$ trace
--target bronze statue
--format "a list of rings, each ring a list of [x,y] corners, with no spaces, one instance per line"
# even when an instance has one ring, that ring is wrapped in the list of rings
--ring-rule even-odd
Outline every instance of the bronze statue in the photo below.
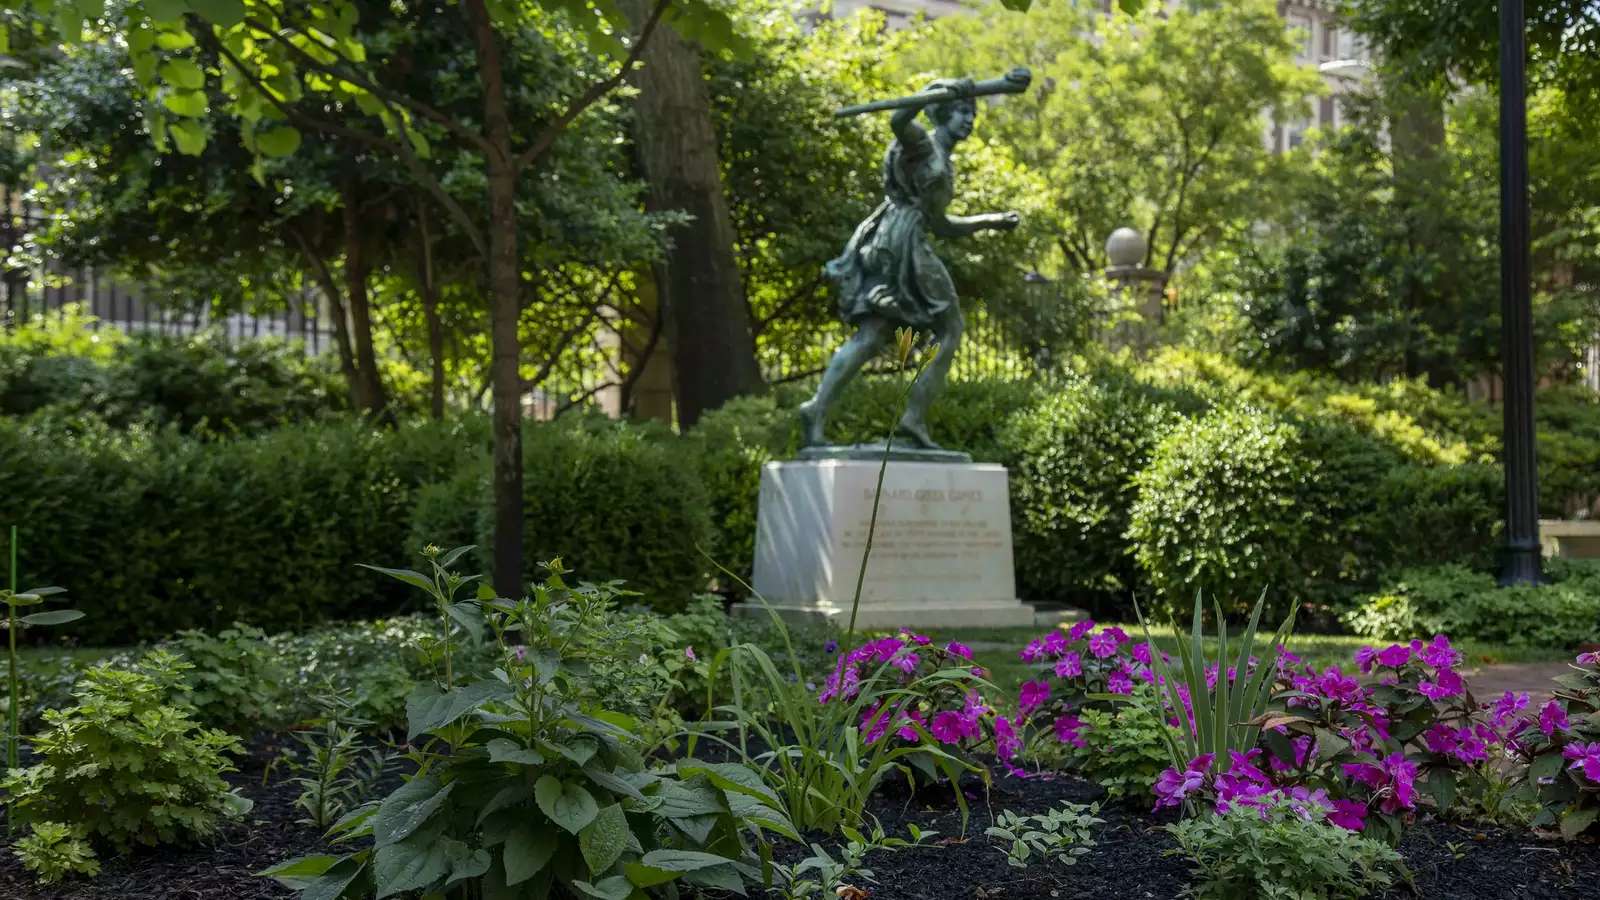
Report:
[[[969,79],[939,79],[912,96],[849,107],[836,113],[841,116],[894,108],[890,123],[894,137],[883,162],[884,201],[858,226],[841,255],[824,268],[837,287],[841,317],[858,330],[831,358],[815,395],[799,407],[805,447],[825,445],[824,422],[840,392],[881,349],[898,328],[908,327],[937,343],[937,352],[914,383],[897,431],[917,447],[939,449],[927,431],[926,410],[942,388],[961,339],[963,320],[954,283],[929,242],[929,233],[939,237],[964,237],[985,229],[1012,230],[1020,223],[1016,212],[951,217],[946,210],[953,197],[952,149],[971,134],[977,113],[976,97],[1025,90],[1031,79],[1028,70],[1019,68],[1000,78],[978,84]],[[925,111],[934,128],[931,134],[916,122],[918,111]]]

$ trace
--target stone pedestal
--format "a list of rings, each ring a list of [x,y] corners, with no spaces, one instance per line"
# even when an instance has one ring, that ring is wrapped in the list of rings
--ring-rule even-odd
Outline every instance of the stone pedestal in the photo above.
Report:
[[[856,622],[858,629],[1034,625],[1034,612],[1016,598],[1007,471],[997,464],[891,461],[888,466]],[[823,459],[768,463],[763,470],[760,489],[753,587],[770,605],[786,616],[826,616],[842,626],[847,623],[870,521],[879,462],[859,459]],[[761,611],[758,604],[740,604],[743,612]]]

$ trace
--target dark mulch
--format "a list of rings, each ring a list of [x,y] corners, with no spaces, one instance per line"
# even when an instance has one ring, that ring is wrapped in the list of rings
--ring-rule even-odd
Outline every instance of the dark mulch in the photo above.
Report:
[[[1099,786],[1066,776],[1023,780],[1002,776],[987,794],[972,784],[966,788],[971,815],[963,838],[960,816],[947,787],[911,795],[891,784],[874,800],[871,811],[890,833],[904,836],[908,823],[937,833],[928,846],[871,855],[867,862],[878,878],[870,887],[872,900],[1055,900],[1062,898],[1179,898],[1189,878],[1183,861],[1163,854],[1175,844],[1160,827],[1171,819],[1113,803],[1102,807],[1096,846],[1073,867],[1042,864],[1016,870],[983,831],[1002,810],[1039,814],[1065,801],[1088,803],[1104,799]],[[0,899],[17,900],[257,900],[293,897],[292,892],[252,873],[294,856],[321,851],[318,831],[294,823],[296,787],[280,778],[263,787],[260,773],[273,751],[260,744],[230,781],[256,803],[245,821],[227,826],[213,844],[201,847],[147,850],[126,858],[103,860],[102,876],[53,888],[39,887],[9,852],[0,853]],[[1388,896],[1477,900],[1535,900],[1600,896],[1600,844],[1590,841],[1571,844],[1539,839],[1525,832],[1469,828],[1442,822],[1425,822],[1409,830],[1401,849],[1415,877],[1415,892],[1399,887]],[[777,848],[778,858],[792,862],[809,853],[793,845]]]

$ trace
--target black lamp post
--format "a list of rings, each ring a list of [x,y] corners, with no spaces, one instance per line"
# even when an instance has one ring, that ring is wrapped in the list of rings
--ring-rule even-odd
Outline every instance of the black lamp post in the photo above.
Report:
[[[1538,531],[1537,465],[1534,416],[1534,377],[1529,246],[1529,214],[1525,93],[1526,59],[1524,0],[1500,0],[1500,132],[1503,426],[1503,448],[1506,494],[1506,543],[1499,581],[1503,586],[1535,584],[1541,580],[1541,548]]]

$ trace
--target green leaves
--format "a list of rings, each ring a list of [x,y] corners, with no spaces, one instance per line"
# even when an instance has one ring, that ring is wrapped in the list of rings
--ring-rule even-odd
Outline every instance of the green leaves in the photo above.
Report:
[[[511,886],[522,883],[540,872],[549,862],[558,847],[557,837],[541,824],[525,824],[516,825],[509,833],[502,852],[507,885]]]
[[[381,803],[373,823],[375,843],[379,848],[401,841],[415,832],[440,810],[454,788],[454,783],[442,787],[430,777],[418,777],[404,784]]]
[[[578,836],[580,851],[592,872],[606,872],[618,860],[627,846],[628,828],[626,817],[620,805],[612,804],[599,811],[592,821],[581,830]]]
[[[1560,830],[1564,839],[1573,840],[1591,826],[1600,815],[1600,807],[1591,806],[1584,808],[1574,807],[1566,810],[1560,817]]]
[[[186,58],[174,57],[161,64],[159,71],[162,78],[170,85],[176,89],[188,91],[198,91],[205,86],[205,74],[198,64]]]
[[[442,691],[431,685],[420,685],[407,698],[408,739],[413,739],[453,723],[469,713],[480,709],[483,705],[492,701],[506,699],[510,694],[510,687],[498,681],[488,680],[473,683],[465,687],[449,691]]]
[[[552,775],[544,775],[537,782],[535,788],[535,802],[548,818],[570,833],[577,835],[598,816],[599,810],[593,796],[581,786],[562,782]]]
[[[284,157],[292,155],[301,145],[301,136],[298,130],[289,126],[278,126],[259,133],[255,137],[256,149],[265,157]]]
[[[83,618],[84,614],[76,610],[55,610],[23,615],[19,620],[26,625],[33,626],[43,626],[63,624]]]
[[[163,94],[161,100],[162,106],[169,111],[177,115],[190,118],[203,118],[206,114],[207,108],[205,95],[198,91],[173,90]]]

